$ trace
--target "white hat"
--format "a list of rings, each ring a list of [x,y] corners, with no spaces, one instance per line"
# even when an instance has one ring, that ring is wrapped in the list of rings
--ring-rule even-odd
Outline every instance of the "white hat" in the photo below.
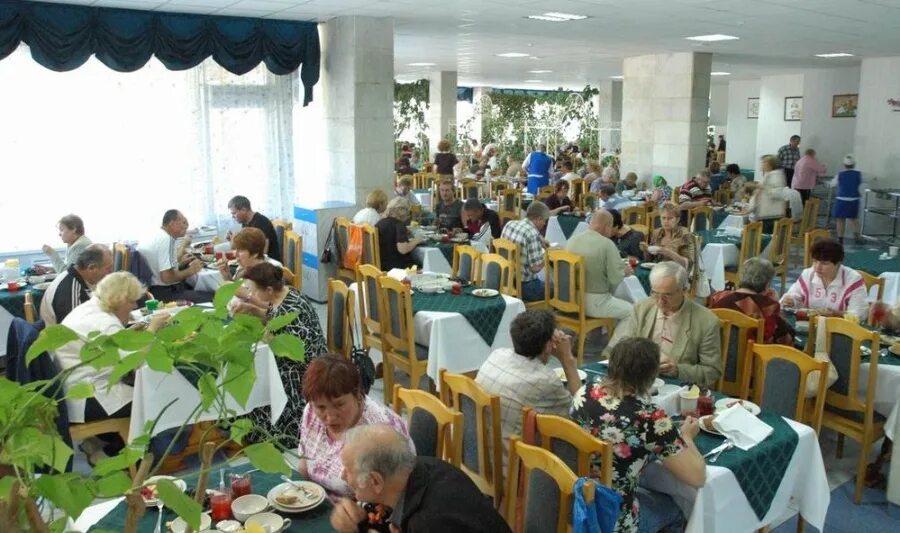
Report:
[[[843,164],[846,166],[854,166],[855,164],[855,160],[852,154],[847,154],[843,159]]]

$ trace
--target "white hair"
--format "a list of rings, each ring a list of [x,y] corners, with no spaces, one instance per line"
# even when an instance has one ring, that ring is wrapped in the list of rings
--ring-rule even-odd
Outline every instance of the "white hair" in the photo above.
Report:
[[[672,261],[664,261],[655,265],[652,269],[649,275],[651,286],[666,278],[671,277],[675,279],[678,286],[684,289],[688,288],[689,279],[687,271],[682,265]]]
[[[406,437],[390,426],[373,424],[355,426],[344,433],[343,440],[345,449],[354,444],[361,444],[354,458],[355,472],[357,476],[357,483],[364,487],[370,474],[377,472],[385,478],[391,478],[400,473],[411,471],[416,465],[416,454],[411,451]]]

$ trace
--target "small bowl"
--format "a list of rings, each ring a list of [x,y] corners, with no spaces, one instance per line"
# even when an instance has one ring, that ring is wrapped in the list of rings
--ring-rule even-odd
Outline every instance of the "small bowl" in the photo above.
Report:
[[[436,286],[426,286],[419,289],[420,293],[430,294],[434,294],[441,290],[440,287]]]
[[[240,522],[236,520],[225,520],[219,521],[216,525],[216,530],[222,533],[236,533],[242,530],[243,528]]]
[[[250,517],[246,520],[246,524],[256,523],[269,533],[278,533],[283,531],[290,527],[292,521],[288,518],[284,518],[274,513],[266,512],[256,514]]]
[[[232,511],[234,518],[242,522],[246,521],[250,517],[266,510],[269,506],[267,498],[263,496],[254,494],[248,494],[235,499],[232,503]]]

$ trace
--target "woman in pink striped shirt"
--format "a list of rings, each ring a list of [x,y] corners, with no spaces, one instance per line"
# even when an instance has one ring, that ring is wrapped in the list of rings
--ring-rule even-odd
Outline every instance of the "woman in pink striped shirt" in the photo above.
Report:
[[[815,188],[817,177],[826,175],[826,167],[815,158],[816,154],[815,150],[811,149],[807,149],[804,156],[797,162],[794,168],[794,174],[791,187],[799,192],[804,205],[810,196],[811,190]]]

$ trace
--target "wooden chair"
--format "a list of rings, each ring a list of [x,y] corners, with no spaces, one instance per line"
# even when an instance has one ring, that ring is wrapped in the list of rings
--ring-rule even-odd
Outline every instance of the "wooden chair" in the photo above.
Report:
[[[713,209],[709,206],[699,206],[688,210],[688,227],[691,232],[702,230],[709,230],[713,229]]]
[[[480,267],[479,265],[480,284],[482,287],[497,290],[504,294],[517,298],[518,294],[514,285],[510,263],[499,254],[482,254],[480,257]]]
[[[700,257],[703,244],[701,236],[694,234],[689,235],[693,241],[693,245],[691,261],[691,267],[689,273],[690,286],[689,293],[690,297],[692,298],[696,297],[700,286],[701,276],[701,264]]]
[[[470,179],[462,179],[459,183],[459,199],[464,202],[470,198],[479,199],[480,195],[480,185],[476,180]]]
[[[410,204],[410,220],[416,222],[420,221],[423,215],[423,206],[416,204]],[[437,204],[432,204],[435,205]]]
[[[877,300],[882,302],[885,288],[885,279],[870,274],[861,270],[856,270],[862,277],[865,284],[867,293],[869,293],[871,288],[874,286],[878,286],[877,293]]]
[[[713,193],[713,200],[715,204],[722,205],[729,205],[732,200],[732,194],[730,190],[721,187]]]
[[[780,294],[783,295],[786,289],[787,281],[787,275],[789,267],[790,249],[793,221],[789,218],[781,218],[776,223],[773,230],[773,236],[769,248],[769,260],[773,265],[775,269],[775,275],[780,276],[781,280]]]
[[[612,486],[612,466],[613,462],[612,447],[609,443],[592,435],[570,419],[553,415],[539,414],[530,407],[524,407],[523,412],[523,429],[533,425],[534,440],[526,443],[539,446],[555,454],[579,477],[599,477],[600,482],[607,486]],[[599,472],[592,472],[593,462],[599,462]],[[530,433],[524,430],[524,434]]]
[[[285,284],[289,286],[294,286],[296,280],[296,276],[291,270],[284,266],[281,267],[282,273],[282,277]]]
[[[804,253],[804,268],[809,268],[812,264],[811,248],[817,241],[824,239],[830,239],[831,237],[830,231],[826,229],[813,229],[806,232],[803,237]]]
[[[805,233],[817,228],[818,213],[820,206],[820,199],[810,197],[804,205],[803,209],[803,213],[797,234],[793,237],[792,242],[795,245],[805,245]]]
[[[354,341],[352,332],[355,322],[354,303],[354,295],[343,281],[331,278],[328,283],[327,326],[327,347],[329,352],[343,355],[349,359]]]
[[[536,194],[534,200],[537,201],[543,202],[548,198],[554,194],[541,191]]]
[[[837,451],[838,458],[842,456],[845,435],[861,443],[854,497],[855,504],[860,504],[863,492],[867,460],[873,443],[884,435],[885,417],[874,411],[879,356],[870,357],[864,402],[859,399],[859,376],[862,355],[861,346],[867,343],[876,354],[879,347],[879,334],[840,318],[826,318],[825,322],[826,334],[826,349],[838,373],[838,379],[826,392],[822,425],[839,433]]]
[[[503,467],[502,458],[503,446],[501,428],[500,398],[485,391],[470,377],[460,374],[452,374],[441,368],[439,374],[439,387],[441,399],[445,405],[460,412],[462,419],[461,440],[469,445],[463,447],[460,468],[469,476],[482,492],[493,499],[495,508],[499,509],[503,494]]]
[[[125,243],[114,243],[113,247],[114,261],[114,271],[129,271],[130,263],[130,249]]]
[[[496,198],[502,191],[509,189],[510,185],[508,182],[500,180],[491,180],[490,185],[490,192],[489,196],[492,198]]]
[[[336,261],[337,274],[340,278],[352,280],[356,280],[356,270],[345,268],[342,263],[342,259],[349,246],[349,239],[351,220],[345,217],[336,217],[335,222],[335,246],[338,251]]]
[[[507,189],[500,192],[498,196],[498,215],[501,221],[501,225],[505,225],[509,220],[519,220],[521,216],[522,197],[519,191],[514,189]]]
[[[585,184],[583,178],[576,178],[569,182],[570,187],[569,196],[571,199],[575,208],[582,208],[583,206],[585,191]]]
[[[453,254],[452,277],[478,284],[480,274],[478,266],[479,260],[481,254],[472,245],[458,245],[453,248]]]
[[[397,367],[409,374],[411,386],[417,388],[422,378],[426,376],[428,360],[428,347],[415,343],[411,293],[410,287],[395,279],[387,276],[379,276],[378,281],[379,295],[381,340],[383,359],[383,371],[385,403],[389,403],[394,381],[394,368]]]
[[[597,209],[599,205],[600,197],[599,193],[588,192],[584,194],[582,206],[585,212],[591,212]]]
[[[394,411],[401,416],[404,406],[408,412],[407,426],[418,456],[433,457],[446,461],[456,467],[461,467],[463,413],[443,404],[437,396],[421,390],[403,388],[395,384],[392,389]]]
[[[651,231],[647,225],[641,224],[630,224],[629,226],[635,231],[643,234],[644,238],[643,240],[649,244],[650,235]]]
[[[493,251],[508,261],[510,265],[511,271],[512,282],[515,289],[515,297],[524,300],[522,290],[521,281],[523,274],[523,267],[521,263],[521,255],[519,245],[511,240],[501,238],[499,239],[493,239],[491,243]],[[538,300],[540,301],[525,302],[526,308],[541,308],[545,307],[545,300]]]
[[[565,533],[572,531],[570,520],[574,487],[577,477],[560,458],[545,449],[522,442],[518,436],[511,436],[510,441],[509,464],[506,489],[507,499],[506,519],[514,533],[533,531]],[[586,483],[584,491],[585,501],[592,504],[594,497],[594,486]],[[520,505],[522,512],[521,518],[518,512]],[[540,493],[532,495],[532,491]]]
[[[363,224],[362,229],[363,233],[362,238],[362,251],[360,260],[360,264],[367,264],[376,265],[380,270],[381,266],[379,238],[377,229],[368,224]]]
[[[718,383],[717,389],[724,394],[735,397],[747,398],[746,393],[749,388],[752,369],[748,343],[753,340],[757,344],[763,344],[765,330],[764,319],[755,319],[735,310],[720,308],[709,309],[721,320],[727,322],[727,341],[723,341],[725,345],[722,355],[722,375]]]
[[[762,221],[757,221],[745,225],[742,232],[741,244],[738,262],[738,265],[733,267],[726,267],[725,272],[725,279],[737,286],[740,281],[740,270],[744,262],[749,258],[759,256],[761,252],[762,236]]]
[[[646,219],[646,223],[651,232],[661,227],[661,213],[658,209],[648,212]]]
[[[642,206],[633,206],[622,209],[621,214],[624,224],[629,225],[643,223],[647,217],[647,209],[646,204]]]
[[[285,234],[289,231],[293,231],[293,223],[289,221],[281,219],[273,219],[271,221],[276,234],[276,237],[278,241],[279,249],[282,250],[282,258],[274,258],[279,260],[284,264],[286,264],[285,248],[284,244],[285,238]],[[266,248],[266,254],[268,249],[268,242]]]
[[[554,186],[552,185],[548,185],[539,188],[537,194],[554,194]]]
[[[23,309],[24,317],[27,322],[31,324],[35,323],[37,313],[35,307],[32,293],[29,291],[24,293],[24,300]]]
[[[384,274],[376,266],[368,264],[360,264],[357,269],[357,285],[362,344],[364,349],[374,349],[382,351],[381,328],[381,319],[380,292],[377,280]]]
[[[823,408],[826,398],[828,363],[811,358],[801,351],[788,346],[777,344],[757,344],[750,341],[750,353],[755,367],[752,400],[761,408],[808,425],[818,434],[823,419]],[[819,371],[818,392],[814,398],[806,398],[806,386],[808,375],[814,371]],[[745,383],[749,387],[749,378]],[[745,394],[750,392],[745,388]]]
[[[585,289],[586,285],[584,259],[576,254],[561,250],[548,250],[545,255],[546,261],[545,271],[548,278],[545,284],[545,301],[548,307],[556,313],[558,325],[573,330],[578,336],[577,356],[579,367],[583,361],[586,337],[589,332],[600,327],[605,327],[611,339],[617,322],[614,318],[590,318],[586,316]]]
[[[283,264],[293,275],[293,280],[292,284],[296,289],[301,290],[302,286],[303,263],[302,258],[302,236],[291,230],[284,232],[284,245],[282,253],[284,260]]]

